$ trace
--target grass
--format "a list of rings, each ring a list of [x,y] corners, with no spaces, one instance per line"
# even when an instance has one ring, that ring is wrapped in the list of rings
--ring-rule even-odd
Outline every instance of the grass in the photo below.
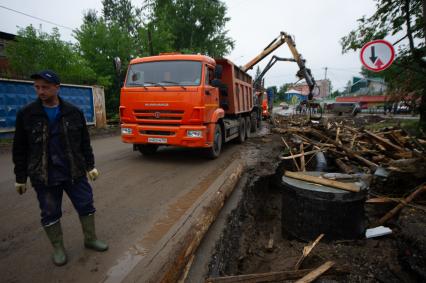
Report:
[[[370,130],[375,131],[383,128],[394,127],[400,127],[406,131],[411,135],[416,136],[421,136],[421,134],[420,130],[418,126],[420,121],[416,120],[404,120],[392,119],[388,119],[380,123],[369,124],[364,127],[368,130]]]

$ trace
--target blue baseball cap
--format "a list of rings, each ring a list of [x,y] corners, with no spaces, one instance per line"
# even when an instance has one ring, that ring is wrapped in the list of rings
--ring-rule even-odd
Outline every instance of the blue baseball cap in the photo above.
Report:
[[[58,85],[59,83],[60,85],[60,79],[58,75],[54,72],[50,70],[43,70],[43,71],[36,73],[32,75],[31,76],[32,79],[43,79],[47,81]]]

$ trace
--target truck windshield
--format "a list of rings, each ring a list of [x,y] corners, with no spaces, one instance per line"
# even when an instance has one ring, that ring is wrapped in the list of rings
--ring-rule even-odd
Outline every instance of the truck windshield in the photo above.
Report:
[[[193,61],[158,61],[154,62],[149,62],[130,65],[126,81],[126,86],[130,87],[145,86],[181,86],[196,86],[200,85],[201,79],[202,66],[201,62]]]

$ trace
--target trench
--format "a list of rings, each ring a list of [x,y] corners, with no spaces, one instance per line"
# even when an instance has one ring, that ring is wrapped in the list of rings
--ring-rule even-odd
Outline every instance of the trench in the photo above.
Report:
[[[220,237],[217,241],[208,265],[208,273],[204,278],[212,278],[219,277],[293,270],[307,243],[283,233],[282,212],[287,207],[282,207],[282,177],[284,170],[294,170],[292,161],[289,160],[274,164],[275,170],[270,174],[261,176],[254,174],[248,174],[247,182],[242,191],[242,196],[236,208],[230,213],[224,226]],[[357,238],[346,240],[339,240],[321,241],[307,258],[302,263],[301,269],[315,269],[326,261],[331,260],[335,262],[339,272],[330,272],[321,276],[321,280],[329,280],[336,282],[424,282],[425,278],[424,266],[425,262],[424,252],[425,244],[424,229],[411,231],[415,234],[415,240],[404,234],[402,230],[404,226],[401,215],[392,227],[393,232],[392,236],[371,239]],[[374,218],[377,211],[366,207],[364,216],[367,224]],[[251,281],[249,282],[285,282],[285,281]],[[308,171],[316,168],[314,161]],[[329,170],[335,170],[331,160]]]

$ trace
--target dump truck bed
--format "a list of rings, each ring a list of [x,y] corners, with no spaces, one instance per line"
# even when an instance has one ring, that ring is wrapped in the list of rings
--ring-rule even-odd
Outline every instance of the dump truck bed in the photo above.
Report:
[[[253,96],[252,79],[250,75],[243,71],[237,66],[230,61],[226,59],[215,59],[216,63],[223,67],[222,78],[222,83],[227,86],[227,92],[221,92],[220,94],[221,104],[227,105],[226,109],[224,109],[226,114],[230,115],[243,113],[250,112],[253,108]]]

